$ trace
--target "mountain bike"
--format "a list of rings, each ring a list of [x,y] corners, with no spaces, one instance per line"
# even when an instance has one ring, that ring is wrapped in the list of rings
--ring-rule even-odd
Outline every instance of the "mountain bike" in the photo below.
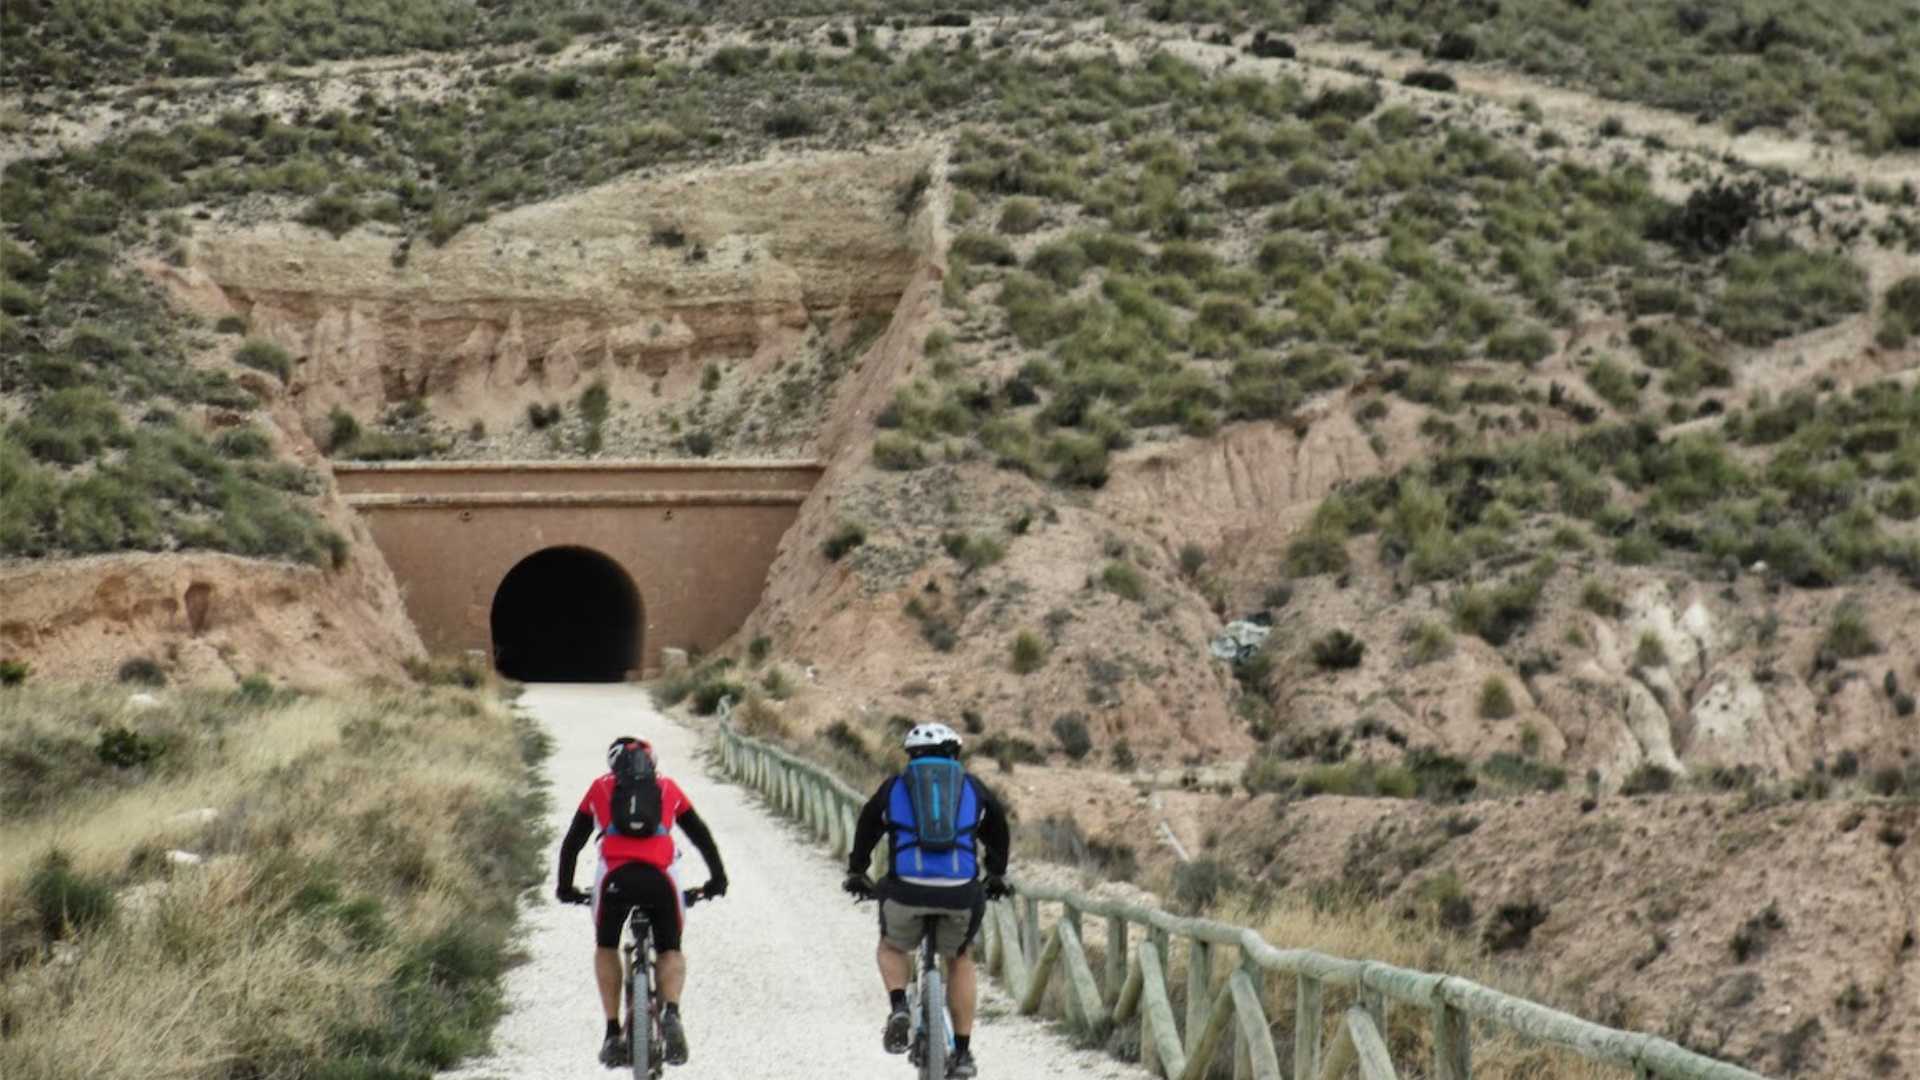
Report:
[[[661,1004],[655,979],[655,957],[651,925],[644,911],[637,905],[629,915],[627,939],[622,946],[626,970],[623,994],[623,1030],[626,1041],[625,1053],[634,1080],[659,1080],[665,1068],[665,1040],[660,1024]],[[682,896],[685,907],[690,908],[707,897],[703,889],[684,890]],[[636,1020],[643,1014],[646,1022],[643,1038]],[[643,1012],[637,1012],[636,1005],[644,998]],[[590,904],[590,898],[572,902],[583,905]]]
[[[922,1080],[946,1080],[947,1065],[955,1047],[951,1015],[948,1008],[945,982],[937,956],[937,930],[941,914],[923,916],[924,932],[906,990],[909,1004],[910,1028],[908,1059]],[[854,898],[856,903],[877,899],[870,889]]]
[[[921,1080],[945,1080],[948,1061],[954,1049],[952,1022],[942,973],[937,959],[936,940],[939,915],[929,915],[924,920],[925,929],[914,969],[910,975],[907,989],[911,1020],[909,1062],[918,1068]]]

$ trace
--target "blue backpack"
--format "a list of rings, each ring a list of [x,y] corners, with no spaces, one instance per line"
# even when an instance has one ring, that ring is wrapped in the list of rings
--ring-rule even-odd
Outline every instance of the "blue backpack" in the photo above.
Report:
[[[977,874],[977,853],[974,835],[981,815],[980,796],[957,760],[941,757],[923,757],[912,760],[891,788],[886,817],[891,833],[892,872],[897,877],[963,883],[974,880]]]

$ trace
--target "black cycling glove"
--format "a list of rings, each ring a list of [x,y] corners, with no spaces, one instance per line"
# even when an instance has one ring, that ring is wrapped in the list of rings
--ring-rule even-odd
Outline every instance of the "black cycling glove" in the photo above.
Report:
[[[726,895],[729,883],[727,877],[723,874],[716,874],[711,876],[701,890],[704,896],[709,899],[716,899]]]
[[[990,875],[985,879],[984,888],[986,899],[995,900],[1011,897],[1015,891],[1003,875]]]
[[[563,904],[584,904],[589,902],[591,898],[589,894],[570,885],[559,885],[556,890],[556,898]]]
[[[866,900],[875,898],[875,884],[863,873],[859,874],[849,874],[844,880],[842,885],[843,891],[859,900]]]

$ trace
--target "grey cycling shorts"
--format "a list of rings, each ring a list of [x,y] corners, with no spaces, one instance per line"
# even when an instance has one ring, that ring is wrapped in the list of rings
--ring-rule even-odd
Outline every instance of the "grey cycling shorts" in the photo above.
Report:
[[[927,916],[936,917],[935,946],[940,955],[950,958],[968,947],[977,933],[985,910],[984,901],[970,908],[941,908],[910,905],[883,899],[879,905],[880,930],[883,940],[901,951],[910,952],[918,948],[925,934]]]

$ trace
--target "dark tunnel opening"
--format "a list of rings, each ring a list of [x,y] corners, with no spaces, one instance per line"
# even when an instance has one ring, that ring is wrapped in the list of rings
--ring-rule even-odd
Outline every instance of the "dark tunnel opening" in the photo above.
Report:
[[[642,617],[639,593],[623,569],[608,557],[584,548],[562,547],[543,550],[523,559],[501,580],[491,608],[491,629],[496,667],[503,676],[525,682],[618,682],[640,664]]]

